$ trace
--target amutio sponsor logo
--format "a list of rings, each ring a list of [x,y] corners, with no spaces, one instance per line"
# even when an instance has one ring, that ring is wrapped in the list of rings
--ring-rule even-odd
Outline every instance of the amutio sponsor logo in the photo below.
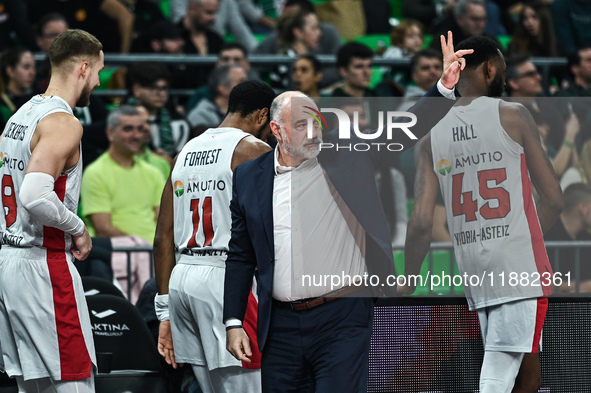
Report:
[[[325,149],[330,149],[350,151],[367,151],[371,149],[380,150],[397,151],[401,151],[405,148],[399,141],[393,142],[393,136],[400,140],[401,132],[394,133],[393,130],[401,130],[412,140],[418,139],[410,129],[418,122],[415,114],[409,112],[393,111],[378,111],[378,125],[377,129],[366,132],[361,131],[359,127],[359,112],[353,111],[353,122],[350,117],[344,110],[336,108],[321,108],[320,111],[308,106],[303,107],[313,112],[303,111],[312,117],[307,119],[307,136],[311,139],[314,135],[314,120],[318,123],[321,129],[329,129],[326,120],[322,113],[332,113],[337,116],[339,141],[338,143],[328,143],[324,142],[320,144],[320,150]],[[383,134],[385,130],[386,134],[384,138]],[[353,138],[351,130],[354,134]]]

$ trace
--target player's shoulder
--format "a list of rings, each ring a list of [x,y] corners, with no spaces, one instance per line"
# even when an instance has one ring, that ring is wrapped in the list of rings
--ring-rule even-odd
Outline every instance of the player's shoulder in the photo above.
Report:
[[[518,102],[514,102],[502,100],[499,100],[499,108],[501,115],[509,116],[513,116],[520,117],[529,112],[526,107],[522,104]]]
[[[57,112],[51,113],[41,119],[37,125],[36,130],[45,133],[52,133],[56,132],[65,136],[71,133],[77,135],[82,133],[83,128],[81,122],[73,115],[68,112]]]
[[[259,167],[263,164],[265,160],[270,159],[269,156],[273,154],[273,150],[272,149],[251,160],[245,162],[241,164],[236,167],[235,174],[242,173],[240,174],[249,173],[253,173],[255,169]]]

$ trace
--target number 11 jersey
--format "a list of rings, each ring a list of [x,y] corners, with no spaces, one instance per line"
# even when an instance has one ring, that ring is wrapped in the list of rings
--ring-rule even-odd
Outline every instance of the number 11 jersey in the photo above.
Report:
[[[466,106],[454,106],[450,111],[431,131],[431,144],[434,168],[444,198],[448,225],[470,309],[476,309],[522,299],[551,295],[550,285],[553,276],[546,252],[532,192],[532,188],[523,147],[513,140],[503,129],[500,119],[500,100],[487,97],[478,97]]]
[[[174,193],[174,232],[175,245],[182,254],[194,255],[208,257],[225,262],[231,233],[231,217],[229,208],[232,195],[232,181],[233,173],[231,169],[232,158],[236,147],[241,140],[249,134],[234,128],[209,129],[201,135],[188,142],[179,154],[171,175],[171,180]]]

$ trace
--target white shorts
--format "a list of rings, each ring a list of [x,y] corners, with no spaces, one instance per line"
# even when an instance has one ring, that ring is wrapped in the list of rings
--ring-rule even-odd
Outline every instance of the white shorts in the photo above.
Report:
[[[2,355],[5,369],[10,376],[22,376],[26,380],[50,377],[55,380],[78,380],[90,378],[96,363],[93,339],[89,316],[80,277],[72,262],[72,256],[66,252],[50,252],[40,248],[18,249],[4,246],[0,252],[0,338]]]
[[[223,308],[225,267],[179,263],[174,267],[169,284],[169,303],[171,328],[176,362],[203,366],[207,366],[209,370],[225,367],[237,366],[249,368],[260,368],[260,361],[253,360],[253,363],[244,364],[233,357],[226,349],[226,331],[223,322]],[[256,341],[256,330],[254,336],[249,334],[251,344]],[[257,346],[253,351],[253,355],[259,351]],[[255,317],[254,326],[257,326]],[[192,258],[186,256],[180,258]]]
[[[548,298],[532,298],[488,307],[477,310],[485,351],[494,351],[528,353],[536,353],[541,350],[542,330],[548,306]]]

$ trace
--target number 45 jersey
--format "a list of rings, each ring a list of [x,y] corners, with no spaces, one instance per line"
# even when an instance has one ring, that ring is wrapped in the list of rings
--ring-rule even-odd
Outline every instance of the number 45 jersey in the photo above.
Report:
[[[20,108],[8,121],[1,138],[0,145],[0,173],[2,185],[2,198],[3,214],[0,219],[0,238],[3,246],[24,248],[37,247],[43,247],[52,250],[70,250],[72,243],[71,236],[58,229],[44,226],[41,222],[32,219],[21,203],[19,193],[31,156],[30,143],[38,123],[48,115],[61,112],[73,115],[72,110],[66,101],[59,97],[53,96],[44,97],[36,95]],[[70,211],[76,213],[79,199],[82,170],[82,158],[80,153],[80,158],[75,166],[60,174],[54,184],[54,190],[59,198]]]
[[[454,106],[450,111],[431,131],[431,144],[434,168],[444,198],[448,225],[470,309],[476,309],[521,299],[537,297],[551,294],[550,286],[553,276],[547,255],[532,193],[532,188],[523,147],[514,141],[505,131],[500,123],[499,99],[479,97],[466,106]]]
[[[233,175],[231,164],[234,151],[239,142],[249,134],[234,128],[210,129],[188,142],[179,154],[171,174],[171,178],[174,194],[174,232],[175,245],[182,254],[210,257],[225,262],[231,233],[231,216],[229,207],[232,194],[232,181]]]

